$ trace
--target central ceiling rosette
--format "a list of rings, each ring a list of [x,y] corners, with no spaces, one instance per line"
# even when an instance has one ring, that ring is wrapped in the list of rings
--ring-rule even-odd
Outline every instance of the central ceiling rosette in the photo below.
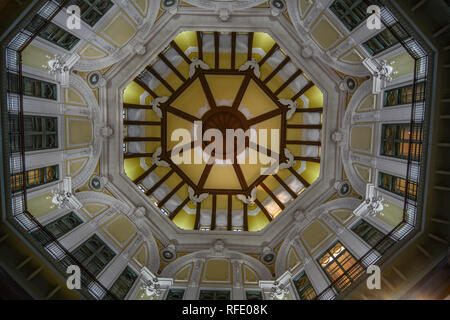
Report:
[[[320,91],[302,70],[298,69],[268,34],[255,34],[184,32],[175,39],[165,51],[158,55],[159,60],[146,68],[126,89],[124,95],[124,151],[125,171],[133,181],[171,220],[184,229],[223,229],[239,231],[259,230],[278,215],[294,199],[317,178],[311,171],[318,172],[320,158],[321,102]],[[191,36],[196,36],[197,51],[189,54]],[[248,226],[251,220],[257,221],[254,226]]]

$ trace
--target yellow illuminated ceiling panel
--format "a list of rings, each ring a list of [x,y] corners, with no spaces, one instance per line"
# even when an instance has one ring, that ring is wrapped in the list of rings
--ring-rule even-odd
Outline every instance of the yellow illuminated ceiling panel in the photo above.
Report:
[[[181,229],[218,228],[224,230],[241,229],[245,231],[257,231],[262,229],[280,214],[293,195],[313,183],[320,175],[319,151],[320,141],[312,141],[317,144],[312,152],[310,144],[304,142],[322,135],[309,132],[303,125],[316,124],[315,130],[320,131],[323,95],[304,73],[290,62],[289,73],[276,65],[281,57],[286,55],[270,36],[264,33],[253,33],[253,50],[244,53],[240,47],[234,50],[230,47],[224,48],[224,44],[231,46],[234,37],[251,36],[243,33],[200,33],[189,31],[180,34],[160,55],[166,55],[169,51],[178,55],[178,62],[172,58],[162,59],[148,66],[124,91],[124,119],[128,126],[146,127],[140,131],[135,128],[129,132],[142,134],[125,139],[125,171],[135,184],[146,187],[141,194],[148,197]],[[205,216],[214,214],[221,217],[218,225],[205,226]],[[247,62],[249,56],[260,62],[258,67],[253,66],[239,70],[240,66]],[[242,137],[241,145],[226,139],[228,130],[234,130],[235,138]],[[297,112],[284,100],[294,97],[299,103]],[[230,225],[235,221],[244,221],[244,217],[236,219],[237,214],[243,214],[247,212],[244,225]],[[302,77],[293,87],[291,82],[292,74]],[[145,117],[141,120],[135,110],[146,109]],[[255,130],[256,138],[250,141],[250,128]],[[306,83],[299,93],[297,87],[299,82]],[[160,181],[145,180],[151,174]],[[303,154],[313,154],[316,149],[316,157],[307,157]],[[287,168],[277,169],[279,164],[287,164]],[[161,71],[162,64],[167,65],[167,72]],[[249,150],[254,150],[255,157],[250,157]],[[223,217],[224,213],[227,221],[225,227]],[[285,190],[286,186],[296,190]],[[305,107],[314,108],[307,112]],[[199,40],[203,45],[198,48]],[[151,194],[158,191],[158,196]],[[212,157],[213,161],[206,163]]]

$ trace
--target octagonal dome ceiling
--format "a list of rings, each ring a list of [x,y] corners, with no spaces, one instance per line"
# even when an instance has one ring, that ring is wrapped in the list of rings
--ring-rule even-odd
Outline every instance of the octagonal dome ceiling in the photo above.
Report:
[[[298,68],[275,41],[266,33],[231,33],[185,31],[181,33],[126,88],[123,94],[124,158],[125,174],[136,184],[136,190],[144,193],[179,228],[187,230],[211,230],[260,231],[281,213],[300,193],[304,191],[320,176],[320,166],[323,95],[304,71]],[[226,138],[229,129],[256,134],[257,139],[246,137],[241,145]],[[190,140],[183,139],[187,133]]]

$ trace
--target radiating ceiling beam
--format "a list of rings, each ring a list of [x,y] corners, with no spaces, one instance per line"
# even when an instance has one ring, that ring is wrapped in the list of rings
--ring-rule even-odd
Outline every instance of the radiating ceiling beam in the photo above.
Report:
[[[152,110],[152,107],[149,105],[132,104],[124,103],[123,106],[124,109],[139,109]]]
[[[236,42],[237,36],[236,32],[232,32],[231,37],[232,35],[231,44],[231,69],[234,70],[236,69]]]
[[[168,217],[169,217],[170,220],[173,220],[176,216],[187,204],[190,200],[190,199],[188,196],[177,208],[170,213]]]
[[[275,96],[277,96],[286,88],[295,80],[304,72],[302,70],[298,69],[293,75],[278,88],[274,93]]]
[[[150,195],[164,183],[175,171],[173,170],[171,170],[165,175],[156,183],[146,192],[146,195]]]
[[[203,33],[199,31],[197,31],[197,39],[199,59],[203,61]]]
[[[124,155],[124,159],[140,158],[143,157],[149,157],[149,158],[153,156],[153,153],[125,153]]]
[[[311,184],[307,182],[296,170],[291,167],[290,169],[289,167],[289,171],[306,187],[309,187],[310,185]]]
[[[198,183],[198,188],[199,190],[203,189],[204,186],[208,177],[214,165],[215,164],[206,164],[205,168],[204,168],[201,176]]]
[[[181,49],[176,43],[175,41],[171,41],[171,46],[190,66],[191,62],[191,61]]]
[[[249,34],[248,32],[248,48],[247,57],[247,61],[250,61],[252,58],[252,54],[254,38],[254,32],[250,32]]]
[[[135,179],[134,179],[133,183],[136,184],[140,183],[143,179],[144,179],[153,171],[158,167],[155,165],[154,165],[151,167],[138,177]]]
[[[260,60],[259,65],[262,66],[275,52],[279,49],[279,45],[275,43],[272,47],[262,59]]]
[[[172,71],[180,80],[184,82],[185,81],[187,80],[175,66],[171,63],[169,59],[167,59],[165,55],[162,53],[161,52],[158,56]]]
[[[227,222],[227,230],[230,231],[232,230],[232,196],[230,193],[228,196],[228,204],[227,209],[228,207]]]
[[[172,93],[176,92],[175,91],[175,89],[155,70],[154,69],[152,66],[147,66],[146,69],[149,72],[165,87]]]
[[[263,205],[257,198],[255,201],[255,205],[256,203],[257,205],[261,210],[269,221],[270,223],[273,219],[272,217],[267,210]]]
[[[218,195],[214,194],[212,196],[212,207],[211,224],[211,230],[215,230],[216,228],[216,218],[217,200],[217,196]]]
[[[244,203],[243,204],[243,227],[244,231],[248,231],[248,205]]]
[[[257,77],[255,76],[253,72],[250,72],[252,79],[267,95],[278,108],[281,109],[287,110],[287,107],[280,102],[278,98],[274,95],[271,89],[269,89],[267,85],[263,83],[263,81]]]
[[[277,204],[283,211],[285,208],[284,204],[280,201],[272,191],[263,183],[260,184],[260,185],[265,191]]]
[[[248,188],[248,186],[245,178],[241,168],[239,164],[238,164],[236,160],[235,160],[233,164],[234,169],[237,176],[242,189],[243,190],[247,190]]]
[[[220,52],[219,39],[220,35],[219,32],[214,32],[214,39],[215,57],[215,69],[218,70],[220,65]]]
[[[296,100],[299,98],[310,89],[315,85],[312,81],[309,81],[307,85],[303,88],[295,95],[293,96],[291,100],[295,101]]]
[[[290,61],[290,57],[286,56],[284,60],[275,68],[267,78],[263,80],[263,83],[266,84],[279,72],[280,72],[283,67]]]
[[[273,110],[248,120],[248,125],[251,126],[270,119],[277,116],[281,115],[284,111],[283,109],[275,109]]]
[[[322,129],[322,124],[317,124],[313,125],[309,124],[288,124],[287,127],[289,129]]]
[[[297,198],[297,195],[278,175],[279,174],[274,174],[273,176],[280,184],[294,199]]]
[[[250,74],[247,74],[243,80],[243,81],[235,98],[232,107],[233,109],[237,110],[241,104],[244,96],[249,85],[251,78]]]
[[[296,112],[301,113],[321,113],[323,112],[323,108],[298,108],[297,107]]]
[[[160,126],[161,124],[161,122],[153,121],[140,121],[128,120],[124,120],[123,123],[125,125],[143,126]]]
[[[175,171],[178,176],[182,178],[185,182],[187,184],[196,191],[198,191],[197,183],[196,185],[189,177],[179,166],[175,165],[171,158],[170,157],[171,152],[167,152],[166,155],[168,155],[165,159],[170,165],[171,169]]]
[[[320,163],[320,158],[316,157],[309,157],[295,156],[294,159],[300,161],[304,161],[311,162]]]
[[[156,142],[161,141],[161,138],[159,137],[125,137],[124,140],[124,142]]]
[[[199,230],[200,225],[201,209],[201,202],[198,202],[196,205],[196,213],[194,225],[194,230]]]
[[[190,122],[199,121],[200,121],[200,119],[196,117],[181,110],[171,106],[166,106],[165,109],[169,112],[181,118]]]
[[[155,92],[146,85],[141,79],[137,78],[135,78],[134,81],[135,82],[151,95],[153,98],[157,98],[158,96]]]
[[[163,199],[158,203],[158,207],[160,208],[164,206],[166,202],[170,200],[175,194],[185,183],[186,182],[182,181],[174,188],[173,188],[170,193],[166,195],[164,199]]]
[[[217,108],[216,103],[210,87],[207,80],[206,79],[205,75],[203,73],[199,73],[199,78],[202,88],[207,99],[208,103],[211,108]]]
[[[286,144],[297,145],[317,146],[321,146],[321,141],[313,141],[295,140],[288,140],[287,139]]]

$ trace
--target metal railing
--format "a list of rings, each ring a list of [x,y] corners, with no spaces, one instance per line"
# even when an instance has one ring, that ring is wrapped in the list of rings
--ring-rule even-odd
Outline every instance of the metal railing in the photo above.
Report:
[[[39,252],[44,255],[63,276],[67,277],[66,270],[69,265],[75,265],[79,267],[82,273],[81,281],[82,287],[80,291],[87,299],[102,299],[106,296],[111,299],[118,299],[98,281],[94,275],[65,248],[58,241],[27,209],[27,175],[25,163],[25,152],[23,102],[23,96],[22,53],[33,40],[71,0],[52,0],[44,2],[43,6],[36,13],[45,19],[30,21],[24,25],[6,46],[4,53],[4,63],[8,88],[18,88],[18,91],[8,89],[6,93],[6,106],[2,108],[6,120],[3,126],[3,133],[5,137],[5,158],[8,162],[7,168],[9,180],[9,186],[7,186],[7,195],[10,200],[9,209],[6,217]],[[19,139],[13,135],[19,133]]]
[[[366,277],[366,270],[368,266],[375,264],[393,252],[393,248],[399,246],[401,241],[411,235],[416,228],[421,204],[421,197],[424,187],[420,181],[425,169],[426,134],[425,125],[425,119],[427,103],[426,97],[429,65],[429,58],[428,54],[421,45],[403,25],[397,19],[384,1],[379,1],[381,12],[381,20],[384,25],[404,48],[414,60],[414,72],[411,108],[410,130],[406,180],[404,195],[403,220],[396,226],[366,253],[355,262],[346,272],[336,279],[325,289],[317,295],[316,299],[326,300],[339,298],[356,284],[361,283]],[[401,37],[392,26],[401,27],[408,37]],[[418,96],[417,88],[419,83],[424,85],[424,97]],[[422,143],[418,149],[412,141],[420,139]],[[351,285],[345,285],[347,281],[354,281]],[[351,275],[352,280],[349,280],[347,275]],[[415,197],[409,197],[412,193]],[[384,252],[383,256],[378,252]]]

